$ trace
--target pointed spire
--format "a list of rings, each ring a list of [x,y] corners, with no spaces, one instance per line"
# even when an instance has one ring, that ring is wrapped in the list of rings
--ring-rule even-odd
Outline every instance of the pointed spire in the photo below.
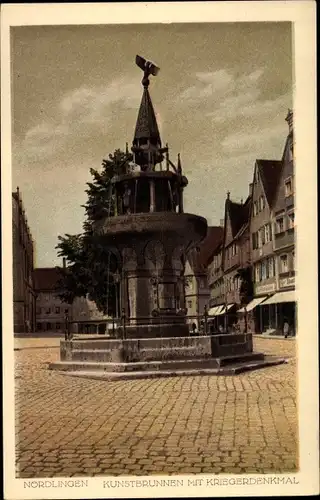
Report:
[[[178,157],[177,168],[179,174],[183,173],[182,172],[182,167],[181,162],[180,153],[178,153]]]
[[[150,142],[161,147],[161,141],[158,127],[155,114],[149,92],[147,88],[144,88],[143,94],[138,115],[134,136],[134,144],[139,142],[142,140],[150,140]]]
[[[132,150],[134,154],[134,162],[140,166],[142,170],[154,170],[156,164],[163,162],[163,152],[161,148],[161,142],[160,135],[156,118],[148,88],[144,83],[144,88],[135,129]]]
[[[230,200],[230,191],[227,191],[227,200]]]

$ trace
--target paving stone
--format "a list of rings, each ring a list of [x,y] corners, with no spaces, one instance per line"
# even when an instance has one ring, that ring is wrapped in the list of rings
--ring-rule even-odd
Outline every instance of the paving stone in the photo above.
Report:
[[[17,449],[17,473],[19,477],[63,476],[107,474],[114,475],[129,474],[220,473],[254,472],[261,473],[293,472],[298,466],[298,432],[296,408],[296,382],[295,341],[272,339],[254,339],[255,349],[270,354],[291,357],[290,363],[229,377],[207,376],[119,381],[108,384],[93,380],[67,377],[44,369],[45,364],[58,359],[58,349],[48,346],[44,349],[26,349],[35,346],[46,345],[48,339],[19,339],[21,351],[15,351],[16,375],[20,377],[16,387]]]

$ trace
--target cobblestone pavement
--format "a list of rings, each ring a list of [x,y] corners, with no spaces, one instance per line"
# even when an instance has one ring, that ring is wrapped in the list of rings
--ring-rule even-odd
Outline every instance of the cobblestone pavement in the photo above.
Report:
[[[48,363],[59,359],[58,339],[16,339],[16,395],[17,477],[39,477],[97,475],[136,475],[194,473],[246,473],[293,472],[297,470],[297,438],[295,340],[255,339],[255,350],[288,357],[289,363],[263,369],[232,377],[200,376],[120,381],[110,382],[68,377],[47,369]]]

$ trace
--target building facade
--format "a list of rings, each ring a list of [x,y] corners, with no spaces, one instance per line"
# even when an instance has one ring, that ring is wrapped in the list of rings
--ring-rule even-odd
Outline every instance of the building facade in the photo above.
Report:
[[[71,320],[71,306],[61,301],[58,296],[59,291],[58,286],[60,276],[57,268],[36,268],[34,272],[34,278],[36,297],[36,332],[58,332],[63,333],[65,329],[65,319],[67,313]]]
[[[268,297],[276,292],[276,262],[273,249],[274,232],[272,223],[273,213],[276,191],[282,170],[282,162],[277,160],[257,160],[255,166],[254,171],[252,193],[252,204],[250,221],[251,251],[251,260],[254,288],[255,307],[250,309],[250,318],[254,323],[254,330],[261,333],[274,328],[275,322],[275,309],[270,307],[266,307],[262,305]]]
[[[225,205],[225,212],[223,236],[222,241],[214,252],[208,268],[209,281],[211,292],[209,315],[211,330],[216,330],[220,328],[227,332],[234,324],[238,322],[238,318],[236,313],[243,301],[243,297],[242,282],[247,272],[247,269],[250,264],[250,242],[248,221],[250,212],[251,202],[251,197],[250,193],[245,203],[237,203],[230,200],[230,193],[228,193]]]
[[[67,316],[70,323],[70,330],[74,333],[101,333],[101,329],[105,330],[105,325],[100,325],[100,321],[111,318],[104,315],[97,308],[94,302],[85,297],[76,297],[72,304],[68,304],[62,301],[59,297],[59,283],[61,276],[58,268],[36,268],[34,271],[34,281],[36,297],[36,332],[50,332],[63,333],[65,330]]]
[[[14,333],[34,332],[36,319],[35,296],[33,279],[34,257],[34,245],[29,227],[27,221],[19,189],[17,188],[16,192],[12,193],[12,223],[13,267],[13,298],[14,320]]]
[[[208,304],[210,297],[210,289],[208,279],[207,267],[213,248],[220,243],[223,231],[221,227],[217,226],[208,227],[207,236],[199,246],[189,251],[186,260],[184,277],[185,287],[185,304],[187,311],[187,322],[190,324],[195,323],[198,329],[200,326],[198,317],[203,316],[205,308]]]
[[[249,187],[249,196],[244,204],[232,202],[228,193],[225,207],[224,234],[221,243],[212,249],[207,271],[210,291],[209,318],[215,323],[215,329],[221,325],[225,331],[235,319],[235,310],[239,319],[237,324],[241,330],[258,333],[271,333],[284,334],[284,324],[289,325],[289,334],[294,335],[296,329],[295,270],[294,174],[294,143],[293,114],[290,109],[286,118],[289,130],[281,160],[257,160],[254,167],[253,180]]]
[[[275,320],[274,328],[279,332],[283,332],[285,321],[289,326],[289,334],[295,335],[296,329],[296,312],[295,279],[296,274],[295,263],[295,222],[294,161],[293,112],[289,110],[286,120],[288,122],[289,132],[286,142],[282,159],[283,167],[277,188],[272,218],[272,223],[274,230],[273,249],[275,262],[276,284],[276,294],[268,300],[270,307],[274,308]]]

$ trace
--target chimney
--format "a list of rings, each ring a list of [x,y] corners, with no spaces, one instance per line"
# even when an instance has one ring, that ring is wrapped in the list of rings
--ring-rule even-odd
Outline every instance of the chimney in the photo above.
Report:
[[[252,196],[253,192],[253,183],[250,183],[249,186],[249,196]]]
[[[289,128],[289,132],[290,134],[293,130],[293,111],[290,109],[288,109],[288,113],[285,120],[287,121]]]

